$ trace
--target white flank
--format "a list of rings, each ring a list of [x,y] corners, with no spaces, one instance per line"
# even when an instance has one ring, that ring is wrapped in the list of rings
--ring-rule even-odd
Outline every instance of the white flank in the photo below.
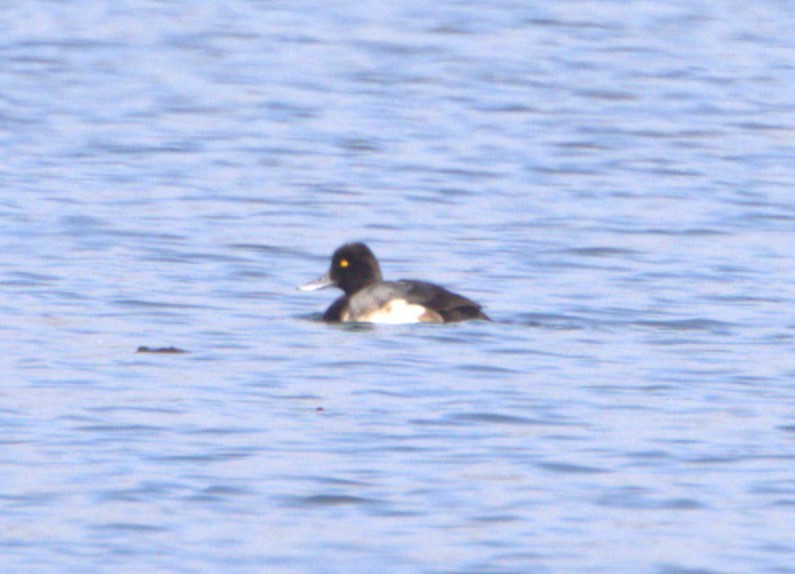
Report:
[[[396,299],[389,302],[380,308],[366,313],[362,313],[354,317],[347,314],[343,317],[343,321],[348,321],[391,324],[414,323],[421,322],[420,316],[426,314],[427,309],[420,305],[414,304],[410,304],[406,301],[401,299]]]

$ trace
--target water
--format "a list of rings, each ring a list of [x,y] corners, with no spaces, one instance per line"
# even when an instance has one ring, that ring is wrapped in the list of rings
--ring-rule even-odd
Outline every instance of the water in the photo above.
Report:
[[[795,19],[787,3],[443,3],[113,2],[42,2],[7,2],[0,14],[0,308],[0,425],[0,562],[3,572],[630,572],[685,573],[795,572],[795,265],[795,131]],[[352,239],[369,241],[389,278],[413,277],[438,282],[484,303],[494,322],[441,326],[328,327],[316,319],[336,294],[295,292],[294,288],[323,271],[335,246]],[[186,354],[135,354],[140,345],[182,347]]]

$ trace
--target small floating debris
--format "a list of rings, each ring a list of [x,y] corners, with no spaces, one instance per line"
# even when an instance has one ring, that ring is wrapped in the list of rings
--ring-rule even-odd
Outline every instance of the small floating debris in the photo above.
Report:
[[[139,346],[136,352],[139,353],[171,354],[176,354],[187,353],[188,351],[172,346],[168,347],[157,347]]]

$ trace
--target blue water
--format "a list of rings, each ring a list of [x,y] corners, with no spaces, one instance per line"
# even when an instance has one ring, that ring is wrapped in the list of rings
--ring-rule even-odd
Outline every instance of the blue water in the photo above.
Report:
[[[4,3],[0,16],[0,566],[2,572],[659,573],[795,573],[795,13],[786,2],[667,2],[421,2],[307,3],[230,0],[223,2],[33,2]],[[336,293],[297,293],[294,287],[324,272],[333,249],[348,240],[366,240],[379,257],[386,277],[433,280],[483,303],[495,322],[350,328],[323,325],[317,319]],[[136,354],[140,345],[184,348],[184,354]]]

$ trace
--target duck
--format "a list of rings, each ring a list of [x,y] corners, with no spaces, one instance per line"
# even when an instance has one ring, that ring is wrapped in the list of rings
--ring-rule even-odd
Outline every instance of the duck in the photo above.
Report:
[[[330,323],[389,323],[393,324],[410,323],[452,323],[470,320],[491,320],[483,311],[481,305],[472,300],[433,283],[415,280],[384,281],[378,260],[366,244],[359,242],[345,244],[336,249],[332,256],[329,270],[320,277],[299,287],[301,291],[311,291],[336,286],[344,293],[330,305],[323,315],[323,321]]]

